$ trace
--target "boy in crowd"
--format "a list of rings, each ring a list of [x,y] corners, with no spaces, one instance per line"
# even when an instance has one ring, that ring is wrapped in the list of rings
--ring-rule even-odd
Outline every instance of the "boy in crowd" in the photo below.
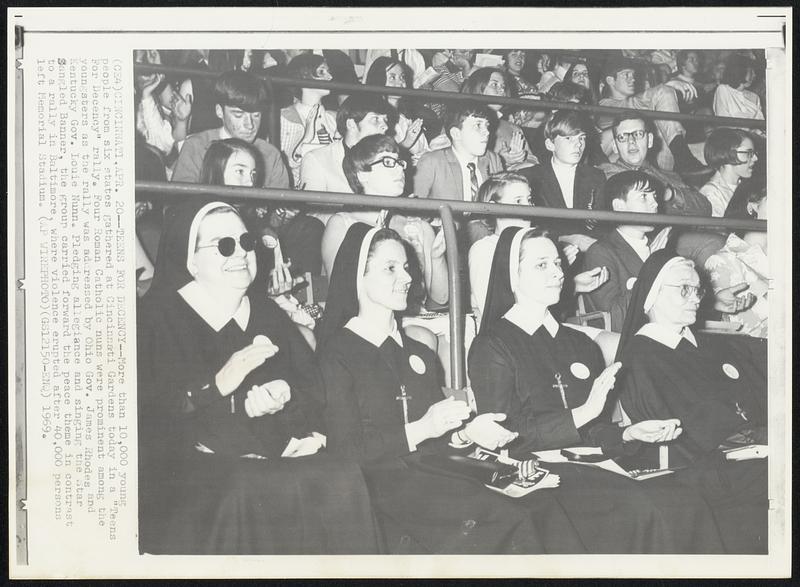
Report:
[[[655,227],[646,225],[625,225],[619,226],[599,238],[586,252],[584,261],[585,269],[590,270],[597,267],[608,267],[609,280],[586,296],[586,311],[608,311],[611,315],[611,331],[620,332],[636,278],[644,262],[652,252],[665,246],[670,230],[662,230],[653,242],[649,244],[647,236]],[[658,213],[657,193],[663,189],[657,181],[642,171],[626,170],[611,177],[605,185],[605,201],[609,210],[652,214]]]
[[[552,154],[550,161],[536,166],[523,169],[519,171],[529,182],[533,195],[535,205],[545,207],[583,209],[603,209],[602,199],[605,180],[604,174],[594,167],[580,163],[586,146],[586,134],[587,123],[578,112],[567,110],[560,110],[553,113],[545,125],[544,133],[546,149]],[[576,234],[559,237],[560,239],[576,246],[580,251],[585,252],[594,241],[591,237]]]
[[[654,137],[645,120],[633,115],[622,115],[615,120],[611,127],[613,138],[613,151],[620,157],[616,162],[599,164],[599,169],[603,171],[607,179],[625,171],[641,171],[664,185],[664,213],[678,215],[711,216],[711,205],[699,190],[685,183],[677,173],[660,169],[647,160],[648,151],[653,147]]]
[[[633,109],[672,112],[679,113],[678,97],[675,91],[680,91],[687,102],[696,97],[696,89],[692,85],[677,79],[649,88],[637,95],[635,88],[636,78],[635,64],[628,59],[611,59],[606,65],[604,75],[606,97],[600,100],[599,105],[604,106],[621,107]],[[676,121],[659,119],[655,121],[661,143],[657,158],[658,165],[661,169],[688,172],[704,169],[703,165],[692,155],[685,137],[686,131],[682,124]],[[611,121],[606,118],[599,121],[600,128],[606,129]]]
[[[289,177],[279,151],[257,135],[262,121],[262,111],[267,107],[267,92],[263,81],[252,75],[239,71],[232,71],[222,74],[217,80],[214,87],[216,116],[222,121],[222,126],[193,134],[186,138],[173,171],[172,181],[196,183],[200,180],[203,160],[206,152],[213,141],[231,138],[237,138],[253,144],[263,157],[264,169],[264,182],[262,187],[281,188],[289,188]]]

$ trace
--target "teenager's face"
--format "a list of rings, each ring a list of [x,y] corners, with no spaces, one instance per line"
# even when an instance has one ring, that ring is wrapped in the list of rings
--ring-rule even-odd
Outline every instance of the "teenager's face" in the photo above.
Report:
[[[245,151],[235,150],[227,160],[223,174],[224,185],[229,186],[236,186],[251,187],[254,185],[256,172],[256,163],[251,154]]]
[[[640,167],[645,161],[649,148],[651,148],[653,143],[653,138],[652,134],[646,131],[646,127],[644,121],[636,119],[622,121],[616,129],[611,129],[614,134],[613,143],[613,147],[622,161],[636,168]]]
[[[584,152],[586,143],[586,133],[582,132],[568,136],[556,136],[553,140],[548,139],[544,142],[546,147],[558,161],[566,165],[575,165],[580,162]]]
[[[217,116],[222,119],[223,127],[233,138],[237,138],[250,143],[255,141],[261,122],[262,114],[260,111],[254,112],[248,112],[234,106],[224,106],[216,105],[216,112]]]
[[[402,195],[405,185],[405,176],[403,167],[396,163],[394,167],[387,167],[382,162],[384,158],[389,158],[399,162],[398,153],[382,152],[375,156],[373,160],[376,163],[370,167],[370,171],[357,172],[357,176],[364,189],[365,195],[371,195],[390,196],[394,197]]]
[[[691,77],[695,76],[699,70],[699,58],[697,54],[691,51],[687,56],[685,62],[682,67],[683,73]]]
[[[386,114],[380,114],[372,112],[368,112],[361,121],[357,123],[352,120],[348,121],[348,128],[354,128],[357,134],[356,141],[368,136],[385,134],[388,128],[388,118]]]
[[[587,66],[583,64],[576,64],[573,68],[570,81],[577,84],[582,86],[587,89],[591,89],[591,83]]]
[[[752,177],[754,167],[758,159],[752,140],[746,137],[736,150],[736,154],[739,164],[732,166],[734,173],[740,178],[748,178]]]
[[[615,211],[654,214],[658,213],[658,203],[655,191],[647,184],[641,187],[636,187],[628,192],[625,198],[612,200],[612,206]],[[654,226],[640,225],[636,227],[644,232],[649,232],[653,230]]]
[[[524,51],[519,49],[514,49],[508,53],[506,57],[508,70],[513,74],[518,75],[520,74],[525,65],[526,56]]]
[[[526,300],[548,306],[556,304],[559,300],[564,278],[564,274],[561,267],[561,261],[558,251],[553,243],[549,238],[541,237],[526,239],[522,244],[519,271],[519,285],[516,294],[517,300]]]
[[[333,79],[332,75],[326,62],[323,62],[316,68],[312,74],[312,79],[323,81],[332,81]],[[303,92],[312,93],[318,96],[327,96],[331,91],[327,89],[314,88],[314,89],[305,88]]]
[[[462,150],[474,157],[478,157],[485,154],[488,143],[490,132],[488,120],[470,115],[463,122],[460,128],[454,126],[451,130],[451,135],[454,143]]]
[[[502,189],[493,203],[517,205],[532,205],[531,196],[531,189],[527,182],[515,182],[507,185]],[[530,220],[515,218],[503,218],[497,220],[502,220],[505,226],[519,226],[523,228],[530,228]]]
[[[696,316],[701,300],[696,290],[700,285],[700,279],[693,267],[687,264],[679,264],[671,267],[667,270],[662,287],[657,296],[653,306],[648,314],[652,322],[681,327],[689,326],[696,321]],[[681,287],[688,284],[690,290],[687,297],[683,297]]]
[[[226,288],[236,290],[246,290],[256,277],[256,256],[254,251],[247,252],[243,250],[239,242],[241,235],[247,232],[243,222],[237,214],[233,211],[208,215],[201,221],[198,232],[197,246],[190,269],[196,282],[200,285],[214,291]],[[228,257],[223,256],[216,246],[219,240],[225,237],[233,237],[237,244],[232,255]]]
[[[359,302],[362,306],[366,303],[371,303],[395,311],[401,311],[406,309],[408,292],[412,281],[408,271],[407,259],[404,246],[399,242],[394,240],[384,240],[377,244],[366,265],[366,271],[363,277],[361,294]]]
[[[625,69],[618,72],[614,78],[610,77],[606,80],[611,79],[610,85],[617,92],[627,97],[635,95],[635,71],[632,69]]]
[[[406,88],[407,81],[404,70],[399,64],[395,64],[386,71],[386,86],[391,87]]]
[[[492,96],[499,96],[504,97],[509,96],[504,77],[500,72],[493,72],[491,75],[483,91],[483,95]],[[491,104],[488,106],[494,110],[500,110],[503,106],[496,104]]]
[[[749,88],[752,84],[755,79],[755,70],[752,68],[748,68],[746,73],[745,80],[743,83],[743,88]]]

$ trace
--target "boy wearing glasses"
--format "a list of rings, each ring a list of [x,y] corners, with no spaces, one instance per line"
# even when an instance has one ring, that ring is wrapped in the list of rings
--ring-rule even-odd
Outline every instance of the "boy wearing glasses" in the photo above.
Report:
[[[697,92],[693,85],[677,79],[647,89],[637,94],[635,87],[636,83],[636,71],[634,62],[624,59],[612,59],[607,63],[603,78],[605,85],[605,97],[599,101],[599,105],[643,110],[679,112],[678,93],[679,91],[687,103],[697,97]],[[676,121],[655,119],[655,123],[661,143],[657,156],[657,162],[660,169],[688,172],[704,169],[703,165],[692,155],[685,138],[686,131],[682,124]],[[606,129],[611,121],[601,118],[599,122],[600,128]]]
[[[758,158],[752,138],[747,132],[738,129],[724,128],[719,128],[712,133],[707,140],[704,149],[704,155],[708,164],[717,171],[706,184],[700,190],[710,203],[712,208],[712,217],[723,217],[730,201],[741,180],[752,177],[754,167]]]
[[[653,145],[654,137],[645,120],[634,116],[622,115],[615,120],[610,128],[613,135],[613,150],[619,157],[616,162],[599,164],[599,169],[604,172],[607,180],[613,176],[625,171],[641,171],[664,185],[664,213],[678,215],[711,216],[711,207],[707,199],[695,188],[685,183],[677,173],[660,169],[651,163],[646,157]]]
[[[262,120],[262,112],[267,104],[267,93],[263,81],[250,74],[240,71],[232,71],[222,74],[217,80],[214,88],[216,116],[223,122],[221,127],[207,130],[190,135],[185,141],[179,155],[171,181],[194,183],[200,182],[203,159],[212,141],[237,138],[254,145],[263,157],[264,169],[264,184],[256,187],[289,188],[289,179],[287,170],[277,149],[257,136]]]

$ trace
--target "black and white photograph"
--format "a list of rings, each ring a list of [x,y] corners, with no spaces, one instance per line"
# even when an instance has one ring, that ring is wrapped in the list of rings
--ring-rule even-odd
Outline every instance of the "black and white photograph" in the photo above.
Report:
[[[32,578],[147,577],[780,577],[789,575],[791,454],[791,176],[791,12],[784,9],[685,9],[690,21],[673,10],[468,9],[449,32],[424,28],[453,9],[331,9],[312,18],[301,9],[129,9],[121,31],[110,9],[71,31],[40,14],[9,9],[17,67],[8,74],[19,161],[9,160],[9,256],[12,305],[10,431],[12,576]],[[84,537],[97,551],[44,561],[45,549]],[[147,29],[159,16],[187,16],[176,31]],[[74,36],[76,43],[59,54],[52,42]],[[710,33],[701,24],[725,12]]]

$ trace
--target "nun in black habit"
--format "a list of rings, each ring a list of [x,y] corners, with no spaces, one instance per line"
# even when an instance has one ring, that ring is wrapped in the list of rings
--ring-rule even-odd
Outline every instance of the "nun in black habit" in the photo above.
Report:
[[[405,249],[398,234],[390,229],[355,224],[351,226],[336,256],[319,344],[320,365],[326,392],[325,418],[330,452],[361,463],[383,529],[387,552],[394,554],[576,553],[585,552],[566,515],[549,490],[536,491],[518,500],[495,493],[475,480],[435,468],[425,457],[456,455],[474,448],[472,440],[494,450],[516,436],[500,425],[505,415],[486,414],[471,419],[467,403],[444,397],[437,377],[436,356],[429,348],[402,333],[394,313],[405,309],[410,282]]]
[[[357,466],[325,456],[321,414],[322,387],[313,353],[291,321],[273,301],[251,289],[256,272],[255,238],[248,232],[235,208],[222,202],[189,202],[171,208],[166,219],[152,286],[141,304],[138,331],[138,386],[140,458],[140,548],[143,552],[171,554],[321,554],[374,553],[377,549],[375,527],[365,483]]]
[[[545,230],[510,227],[502,232],[495,252],[480,332],[469,352],[469,372],[478,412],[500,412],[509,414],[504,425],[520,436],[508,446],[513,457],[526,458],[534,451],[596,445],[610,458],[635,454],[641,444],[670,441],[681,434],[680,422],[675,419],[648,420],[624,428],[610,422],[606,401],[620,366],[617,362],[606,369],[599,347],[582,332],[558,323],[547,309],[558,303],[564,279],[558,249]],[[639,481],[583,464],[546,464],[562,478],[555,494],[571,517],[588,550],[593,553],[721,553],[720,537],[708,506],[697,493],[666,477]]]
[[[668,251],[661,251],[652,255],[643,266],[632,292],[632,298],[623,328],[618,355],[626,368],[620,382],[622,407],[632,422],[655,418],[680,418],[684,432],[669,448],[670,466],[685,466],[674,477],[699,490],[713,509],[728,552],[757,554],[767,552],[767,458],[734,462],[726,459],[721,449],[739,445],[767,443],[765,365],[756,365],[760,353],[746,353],[736,337],[692,332],[703,291],[693,262]]]

